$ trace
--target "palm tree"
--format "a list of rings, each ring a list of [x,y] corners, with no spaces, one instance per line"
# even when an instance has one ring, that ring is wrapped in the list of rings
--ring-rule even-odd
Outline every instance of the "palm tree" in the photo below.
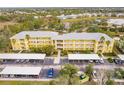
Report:
[[[111,45],[110,44],[110,41],[106,41],[107,46]]]
[[[27,41],[27,44],[29,44],[30,35],[26,34],[25,37]],[[28,45],[28,47],[29,47],[29,46]]]
[[[78,69],[75,65],[69,64],[65,64],[63,68],[60,70],[59,79],[59,84],[68,84],[66,85],[79,84],[80,82],[79,81],[79,77],[76,76],[77,71],[78,73]]]
[[[15,44],[16,42],[16,40],[14,39],[12,39],[12,43]]]
[[[25,37],[28,41],[30,39],[30,35],[26,34]]]
[[[93,66],[92,64],[88,64],[90,65],[86,66],[85,71],[86,75],[90,76],[89,77],[89,81],[93,80],[92,79]]]
[[[102,35],[100,38],[100,41],[104,41],[105,39],[104,35],[103,37]]]

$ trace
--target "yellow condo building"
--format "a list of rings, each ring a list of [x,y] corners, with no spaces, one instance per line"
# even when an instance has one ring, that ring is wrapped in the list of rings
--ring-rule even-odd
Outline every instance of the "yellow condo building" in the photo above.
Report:
[[[94,52],[95,53],[111,53],[113,49],[114,44],[114,40],[107,35],[102,33],[71,33],[60,35],[56,32],[46,31],[23,31],[19,33],[10,38],[11,43],[13,51],[14,50],[30,50],[30,48],[35,47],[41,47],[45,45],[54,45],[56,49],[65,50],[70,50],[83,51],[90,50]]]

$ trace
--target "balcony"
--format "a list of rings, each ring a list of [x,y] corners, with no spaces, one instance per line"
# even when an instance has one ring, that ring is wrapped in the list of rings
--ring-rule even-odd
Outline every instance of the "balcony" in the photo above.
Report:
[[[85,44],[90,44],[88,45],[93,44],[94,44],[94,42],[85,42]]]
[[[57,46],[57,48],[63,48],[63,46]]]
[[[63,44],[63,42],[57,42],[57,44]]]
[[[73,44],[73,42],[65,42],[62,44]]]
[[[83,42],[75,42],[75,44],[86,44]]]

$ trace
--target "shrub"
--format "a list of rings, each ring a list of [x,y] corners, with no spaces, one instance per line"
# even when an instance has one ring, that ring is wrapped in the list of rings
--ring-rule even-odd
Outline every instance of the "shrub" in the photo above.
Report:
[[[113,62],[112,58],[108,58],[108,60],[110,63],[114,63]]]

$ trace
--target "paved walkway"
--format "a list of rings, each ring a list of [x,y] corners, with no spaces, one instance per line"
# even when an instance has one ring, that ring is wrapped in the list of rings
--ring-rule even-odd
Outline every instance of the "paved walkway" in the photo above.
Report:
[[[58,50],[58,54],[57,57],[54,58],[54,64],[59,64],[60,62],[60,56],[61,52],[62,51]]]

